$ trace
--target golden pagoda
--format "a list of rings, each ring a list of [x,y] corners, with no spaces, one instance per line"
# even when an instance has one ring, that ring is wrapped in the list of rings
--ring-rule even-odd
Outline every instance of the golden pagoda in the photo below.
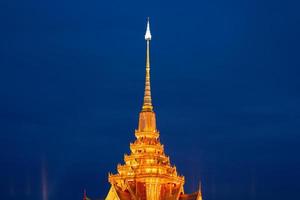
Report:
[[[202,200],[202,196],[200,188],[197,192],[190,194],[184,194],[184,187],[185,180],[183,176],[178,175],[176,167],[171,165],[169,157],[164,154],[164,146],[160,143],[159,136],[159,132],[156,126],[156,118],[152,103],[150,84],[150,43],[151,37],[149,19],[148,19],[145,37],[147,47],[146,48],[146,72],[145,83],[144,100],[142,110],[139,115],[139,120],[138,127],[135,131],[136,140],[130,144],[131,155],[124,155],[124,164],[119,164],[117,167],[117,174],[111,174],[110,172],[108,179],[111,185],[111,187],[105,200]]]

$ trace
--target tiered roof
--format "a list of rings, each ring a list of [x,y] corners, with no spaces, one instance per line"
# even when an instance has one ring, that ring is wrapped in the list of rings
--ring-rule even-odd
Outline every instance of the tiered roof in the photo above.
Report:
[[[130,155],[124,155],[124,164],[119,164],[117,167],[117,174],[109,174],[109,181],[111,184],[111,188],[107,197],[106,200],[185,200],[202,200],[200,189],[198,192],[188,195],[184,193],[183,185],[185,181],[183,176],[179,175],[175,166],[171,165],[170,158],[164,153],[164,146],[160,143],[159,136],[159,132],[156,127],[156,117],[152,103],[150,81],[150,41],[152,37],[150,31],[150,25],[148,19],[145,37],[147,46],[146,53],[146,68],[145,85],[144,100],[142,110],[139,115],[139,121],[137,130],[135,132],[136,140],[130,144]]]

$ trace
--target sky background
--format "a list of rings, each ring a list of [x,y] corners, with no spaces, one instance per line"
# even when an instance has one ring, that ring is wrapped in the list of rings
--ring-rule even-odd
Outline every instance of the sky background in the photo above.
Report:
[[[0,199],[17,200],[70,200],[81,199],[84,187],[91,198],[104,198],[109,188],[107,177],[108,172],[115,172],[117,164],[123,162],[123,153],[129,153],[129,143],[133,141],[143,97],[145,61],[145,44],[144,37],[146,17],[150,16],[152,36],[151,51],[152,95],[162,142],[171,161],[186,178],[185,191],[190,192],[196,191],[201,180],[205,200],[271,200],[295,199],[299,196],[300,138],[300,49],[300,26],[299,1],[249,0],[149,1],[55,0],[47,1],[29,0],[25,1],[0,0]]]

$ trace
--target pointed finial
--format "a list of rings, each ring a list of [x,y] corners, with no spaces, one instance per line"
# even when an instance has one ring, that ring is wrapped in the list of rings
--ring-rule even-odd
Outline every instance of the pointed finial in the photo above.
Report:
[[[84,191],[83,200],[86,200],[87,198],[86,193],[86,189],[84,189]]]
[[[146,53],[146,71],[145,84],[144,101],[143,107],[142,110],[145,111],[153,111],[152,101],[151,94],[150,77],[150,43],[151,37],[150,28],[149,17],[147,23],[147,28],[145,36],[146,44],[147,44]]]
[[[198,189],[201,194],[202,192],[202,183],[200,179],[199,184],[199,189]]]
[[[147,27],[145,35],[145,40],[151,40],[151,39],[152,35],[151,37],[150,26],[150,20],[148,16],[147,21]]]

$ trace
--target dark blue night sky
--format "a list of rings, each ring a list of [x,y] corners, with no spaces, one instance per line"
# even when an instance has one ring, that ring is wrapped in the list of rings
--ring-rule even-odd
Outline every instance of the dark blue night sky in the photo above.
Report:
[[[147,15],[151,18],[152,41],[151,46],[152,88],[153,99],[162,141],[168,154],[180,173],[186,177],[186,192],[197,190],[200,179],[205,200],[267,200],[298,199],[300,187],[300,147],[300,38],[300,4],[296,1],[254,0],[148,1],[55,0],[47,1],[30,0],[24,1],[0,0],[0,199],[17,200],[73,200],[82,198],[82,192],[86,187],[89,197],[104,198],[110,188],[106,177],[109,171],[115,172],[117,164],[123,161],[123,154],[129,152],[129,143],[134,140],[134,130],[137,126],[138,114],[141,108],[144,86],[145,52],[144,34]],[[43,184],[47,194],[43,197]]]

